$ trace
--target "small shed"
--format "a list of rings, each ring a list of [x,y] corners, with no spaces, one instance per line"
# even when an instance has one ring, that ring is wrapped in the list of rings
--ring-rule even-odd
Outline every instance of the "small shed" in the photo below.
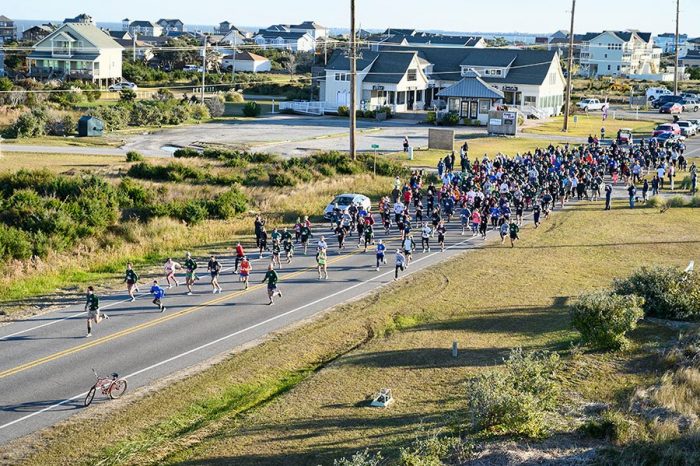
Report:
[[[78,134],[80,137],[93,136],[102,136],[104,129],[104,124],[102,120],[93,116],[88,115],[84,115],[79,119],[78,126]]]
[[[448,104],[446,109],[450,112],[458,113],[461,119],[478,120],[484,125],[488,124],[489,113],[494,107],[503,102],[504,94],[489,84],[482,80],[480,74],[472,69],[463,74],[463,79],[451,86],[439,92],[438,96],[447,99]]]

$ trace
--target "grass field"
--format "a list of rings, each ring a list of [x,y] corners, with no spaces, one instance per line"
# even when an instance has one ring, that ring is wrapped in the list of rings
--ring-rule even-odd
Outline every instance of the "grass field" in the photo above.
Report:
[[[24,153],[17,152],[2,152],[0,159],[0,172],[7,171],[15,171],[21,169],[30,169],[45,168],[58,173],[70,171],[92,171],[96,169],[105,170],[124,168],[128,167],[124,157],[116,156],[83,155],[63,154]]]
[[[661,215],[657,209],[628,210],[618,202],[612,212],[603,212],[599,204],[586,204],[556,215],[535,231],[529,226],[522,231],[522,242],[514,249],[493,244],[414,275],[360,301],[344,305],[309,324],[275,336],[257,348],[239,353],[195,376],[149,392],[149,396],[113,406],[108,424],[90,413],[49,431],[34,444],[14,444],[11,455],[26,455],[26,464],[45,464],[56,458],[75,464],[239,464],[332,464],[334,459],[368,447],[392,458],[400,445],[414,438],[421,427],[426,430],[458,425],[464,404],[463,382],[468,377],[500,362],[511,347],[543,348],[566,353],[578,336],[570,328],[566,305],[582,292],[607,286],[613,277],[621,277],[642,264],[685,266],[690,259],[700,259],[699,216],[692,209],[672,209]],[[659,369],[648,356],[673,334],[669,330],[644,324],[633,335],[633,348],[625,353],[583,353],[566,361],[566,370],[561,376],[567,395],[561,402],[563,412],[575,413],[579,404],[597,400],[621,407],[635,387],[653,382]],[[397,401],[389,410],[367,409],[366,398],[381,387],[392,387]],[[573,416],[564,423],[551,423],[551,429],[569,432],[582,422]],[[460,356],[455,359],[449,355],[453,339],[460,344]]]
[[[455,151],[458,163],[459,157],[459,149],[465,140],[469,143],[469,155],[472,162],[476,156],[480,158],[485,154],[492,158],[497,154],[501,153],[513,156],[517,153],[524,153],[528,151],[532,151],[538,147],[545,148],[551,143],[544,139],[521,137],[514,138],[510,137],[472,137],[464,139],[458,139],[455,143]],[[407,165],[418,167],[424,167],[435,168],[440,158],[444,158],[450,151],[442,150],[426,149],[414,151],[414,157],[413,161],[408,161],[405,153],[392,153],[386,156],[392,158],[405,161]],[[552,141],[553,145],[562,144],[564,143]]]
[[[631,128],[634,133],[650,137],[652,131],[656,126],[656,122],[633,120],[614,120],[610,118],[603,123],[600,112],[592,112],[588,115],[582,114],[576,115],[577,123],[572,116],[570,119],[570,124],[568,133],[561,132],[563,125],[563,116],[554,117],[539,125],[527,127],[523,131],[523,133],[541,134],[562,135],[585,137],[592,135],[600,135],[601,128],[605,126],[606,134],[606,138],[615,137],[619,128]],[[660,122],[668,120],[661,118]]]
[[[107,136],[103,137],[72,137],[50,136],[43,136],[39,137],[14,139],[4,139],[2,144],[23,145],[55,146],[68,147],[118,147],[122,145],[124,141],[118,138],[111,137]]]

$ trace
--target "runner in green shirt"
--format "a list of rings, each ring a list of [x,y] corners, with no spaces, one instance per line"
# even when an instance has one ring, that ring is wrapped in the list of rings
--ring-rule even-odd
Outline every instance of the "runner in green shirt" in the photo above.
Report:
[[[519,239],[519,228],[515,221],[512,221],[509,228],[509,235],[510,237],[511,247],[514,247],[514,243]]]
[[[107,315],[101,312],[99,305],[99,298],[95,295],[93,286],[89,286],[87,290],[87,295],[85,307],[85,311],[87,312],[87,333],[86,337],[91,337],[92,321],[96,324],[100,322],[102,318],[109,319]]]
[[[316,257],[318,269],[319,276],[319,280],[322,279],[328,279],[327,264],[327,254],[326,249],[319,249]]]
[[[192,258],[190,253],[188,251],[186,254],[186,258],[183,264],[186,271],[186,284],[188,291],[187,295],[192,295],[192,286],[197,278],[195,271],[198,266],[196,261]]]
[[[132,263],[128,263],[127,268],[125,274],[125,282],[127,285],[127,290],[132,302],[136,300],[134,293],[139,278],[138,274],[134,271],[132,267]]]
[[[274,268],[272,264],[270,264],[266,273],[261,283],[267,282],[267,288],[269,300],[270,300],[268,304],[271,305],[273,304],[273,298],[275,294],[282,298],[282,293],[277,287],[277,283],[279,279],[278,275]]]

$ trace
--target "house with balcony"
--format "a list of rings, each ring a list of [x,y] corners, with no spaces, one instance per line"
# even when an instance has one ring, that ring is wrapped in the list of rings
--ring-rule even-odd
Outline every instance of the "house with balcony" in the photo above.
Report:
[[[432,46],[397,46],[385,45],[376,50],[362,49],[360,58],[357,63],[357,95],[358,109],[362,105],[370,109],[386,105],[396,112],[425,110],[444,107],[447,103],[447,94],[440,95],[441,91],[449,88],[467,78],[478,77],[478,82],[469,82],[470,86],[481,87],[481,83],[485,83],[493,89],[494,93],[465,96],[477,101],[477,117],[481,112],[479,100],[497,100],[510,107],[519,109],[527,115],[541,117],[560,114],[564,101],[565,80],[562,71],[558,52],[544,50],[440,47]],[[325,78],[320,81],[320,98],[328,112],[336,111],[338,106],[349,104],[349,62],[343,50],[335,50],[325,69]]]
[[[164,31],[163,27],[150,21],[138,20],[129,23],[128,29],[127,29],[130,34],[140,36],[158,37],[162,36]]]
[[[325,40],[329,35],[329,29],[319,24],[314,21],[305,21],[301,23],[296,25],[290,25],[289,28],[290,32],[299,32],[306,33],[312,38],[314,42]]]
[[[104,85],[120,80],[122,76],[122,54],[123,48],[108,34],[91,24],[87,23],[65,23],[57,29],[34,45],[32,51],[27,58],[27,64],[30,76],[40,79],[75,79],[89,81]]]
[[[180,33],[184,32],[184,24],[181,20],[177,19],[169,19],[161,18],[155,23],[162,28],[163,34],[167,35],[170,33]]]
[[[635,31],[605,31],[601,33],[587,33],[582,41],[579,54],[580,62],[579,75],[586,77],[619,76],[633,78],[640,76],[648,76],[660,73],[661,49],[654,46],[651,34]]]
[[[255,43],[263,49],[272,48],[284,49],[293,52],[308,52],[315,50],[315,40],[305,32],[292,32],[265,30],[261,30],[253,39]]]
[[[663,33],[654,37],[654,45],[662,50],[662,53],[670,54],[675,53],[675,33]],[[688,34],[679,34],[678,40],[679,44],[679,52],[682,56],[685,53],[687,45],[688,39]]]
[[[3,15],[0,15],[0,44],[6,42],[13,41],[17,39],[17,31],[16,26],[13,20]]]

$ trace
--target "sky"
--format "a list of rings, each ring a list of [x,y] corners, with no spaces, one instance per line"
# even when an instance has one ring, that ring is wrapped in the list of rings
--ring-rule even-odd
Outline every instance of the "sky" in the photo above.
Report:
[[[156,20],[163,17],[180,18],[186,24],[216,24],[221,21],[228,20],[239,26],[266,26],[277,23],[296,23],[305,20],[314,20],[328,27],[349,28],[349,0],[208,0],[201,4],[188,0],[118,0],[114,2],[103,0],[72,0],[65,2],[50,0],[20,0],[0,5],[0,13],[14,19],[59,20],[85,12],[100,22],[118,22],[123,18]],[[357,21],[365,29],[383,29],[390,27],[411,27],[424,30],[435,29],[447,31],[551,33],[559,29],[568,29],[571,0],[357,0]],[[660,33],[674,31],[675,0],[577,0],[576,15],[576,33],[591,31],[635,29],[647,32]],[[681,0],[681,32],[700,37],[700,0]]]

